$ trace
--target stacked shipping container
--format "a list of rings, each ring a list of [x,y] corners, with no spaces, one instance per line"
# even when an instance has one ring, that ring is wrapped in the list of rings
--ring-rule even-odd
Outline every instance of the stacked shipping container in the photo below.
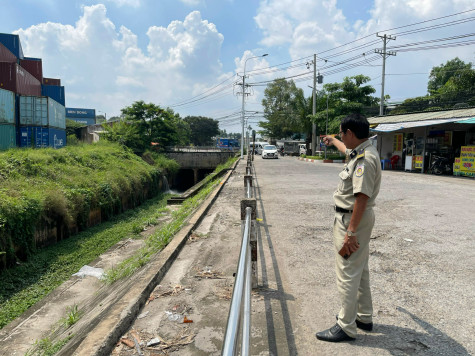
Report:
[[[65,118],[65,102],[64,87],[60,86],[60,79],[48,78],[43,78],[42,59],[24,57],[18,35],[0,34],[0,149],[6,149],[17,146],[24,147],[49,147],[60,148],[66,144]]]
[[[15,97],[14,93],[6,90],[0,89],[0,150],[3,150],[15,147],[16,145],[16,137],[15,114]]]
[[[88,126],[96,124],[96,114],[95,109],[75,108],[66,108],[66,118]]]

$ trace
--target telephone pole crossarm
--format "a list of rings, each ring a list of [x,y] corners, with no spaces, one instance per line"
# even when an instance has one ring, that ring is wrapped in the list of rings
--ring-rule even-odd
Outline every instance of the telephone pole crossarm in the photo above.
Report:
[[[389,40],[396,40],[396,37],[394,36],[383,34],[385,35],[379,35],[377,32],[377,36],[381,38],[383,41],[383,49],[375,49],[375,53],[377,53],[381,55],[383,59],[382,72],[381,94],[380,103],[380,116],[384,116],[384,95],[385,75],[385,66],[386,58],[389,56],[395,56],[397,52],[391,51],[386,51],[386,46]]]

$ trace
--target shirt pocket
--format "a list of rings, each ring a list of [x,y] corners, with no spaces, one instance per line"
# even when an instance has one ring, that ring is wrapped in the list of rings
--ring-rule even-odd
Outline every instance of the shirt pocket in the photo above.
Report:
[[[340,180],[339,191],[343,193],[348,193],[352,188],[352,184],[351,173],[349,169],[350,168],[346,168],[339,174]]]

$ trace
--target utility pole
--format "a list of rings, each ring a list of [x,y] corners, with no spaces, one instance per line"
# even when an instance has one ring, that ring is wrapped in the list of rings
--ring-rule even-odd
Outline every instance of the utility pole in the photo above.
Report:
[[[377,53],[381,55],[383,59],[382,72],[381,96],[380,105],[380,116],[384,116],[384,95],[385,75],[385,62],[387,57],[392,55],[396,56],[396,52],[392,51],[387,52],[386,49],[387,42],[390,40],[396,40],[396,36],[387,35],[385,34],[382,36],[377,33],[377,36],[383,39],[383,48],[382,52],[380,49],[375,49],[375,53]]]
[[[313,98],[312,115],[315,116],[316,112],[316,54],[314,54],[313,65],[314,74],[313,75]],[[317,123],[313,122],[312,127],[312,156],[315,156],[316,152],[316,124]]]
[[[242,100],[241,119],[241,123],[242,127],[241,134],[241,154],[240,158],[243,159],[244,140],[244,136],[245,108],[245,97],[246,95],[250,95],[250,93],[246,93],[246,87],[245,83],[246,73],[246,64],[249,59],[264,57],[268,55],[269,54],[263,54],[263,55],[251,57],[247,58],[244,62],[244,69],[242,87]]]
[[[312,62],[307,62],[307,69],[311,68],[310,67],[310,64],[313,64],[313,83],[312,92],[313,102],[312,111],[312,115],[315,116],[316,112],[316,84],[317,80],[316,73],[316,54],[314,54],[314,57]],[[312,124],[312,135],[311,148],[312,156],[316,155],[315,154],[316,148],[316,124],[314,121]]]

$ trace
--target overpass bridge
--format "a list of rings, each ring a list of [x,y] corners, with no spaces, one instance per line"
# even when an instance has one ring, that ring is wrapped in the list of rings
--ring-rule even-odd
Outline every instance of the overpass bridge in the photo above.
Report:
[[[226,162],[230,158],[235,156],[239,152],[235,149],[221,149],[214,147],[198,147],[186,146],[176,147],[167,147],[165,154],[167,157],[176,161],[180,164],[180,173],[178,177],[176,177],[176,181],[169,182],[170,186],[179,185],[185,186],[190,185],[183,182],[184,181],[189,180],[192,186],[196,184],[208,174],[212,172],[217,166]]]

